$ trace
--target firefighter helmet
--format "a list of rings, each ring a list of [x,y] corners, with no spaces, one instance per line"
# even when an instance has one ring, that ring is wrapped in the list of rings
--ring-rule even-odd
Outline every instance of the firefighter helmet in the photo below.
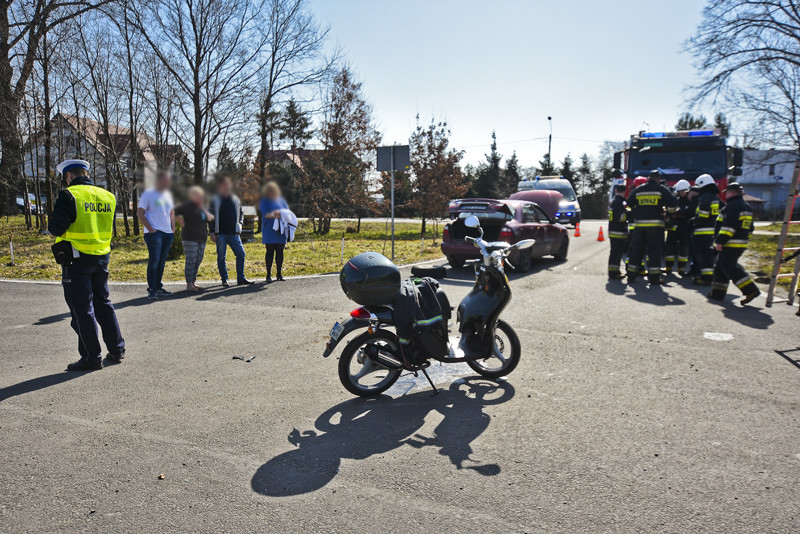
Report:
[[[647,183],[648,179],[642,176],[639,176],[634,179],[633,184],[633,188],[634,188],[638,187]]]
[[[696,180],[694,184],[701,188],[705,187],[709,185],[715,185],[716,183],[712,176],[708,174],[701,174]]]
[[[675,187],[675,191],[678,192],[688,191],[691,187],[689,182],[685,179],[681,179],[676,183]]]

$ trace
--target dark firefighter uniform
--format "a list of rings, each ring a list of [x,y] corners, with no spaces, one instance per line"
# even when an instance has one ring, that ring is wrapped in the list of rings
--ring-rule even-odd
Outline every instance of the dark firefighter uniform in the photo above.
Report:
[[[710,285],[713,277],[715,258],[715,253],[713,249],[716,222],[720,212],[721,202],[718,196],[718,190],[715,184],[702,187],[694,220],[694,228],[692,238],[692,244],[698,264],[699,276],[693,281],[700,285]]]
[[[88,168],[88,163],[78,160],[69,160],[59,165],[59,171],[71,177],[67,188],[60,192],[55,204],[48,228],[50,233],[57,236],[56,244],[67,242],[65,249],[73,254],[62,262],[62,283],[65,299],[71,313],[71,326],[78,336],[79,361],[68,366],[68,370],[84,371],[102,369],[102,351],[97,331],[99,323],[110,361],[118,361],[124,357],[125,345],[109,295],[108,281],[108,265],[116,201],[114,195],[104,189],[94,186],[87,176],[74,175],[70,172]]]
[[[635,229],[633,234],[631,248],[629,253],[628,274],[628,282],[633,282],[639,274],[636,267],[642,264],[646,252],[648,266],[647,270],[648,278],[651,283],[657,284],[661,283],[661,269],[664,238],[665,221],[664,216],[665,212],[672,213],[676,209],[677,201],[669,190],[659,183],[659,175],[651,174],[649,181],[645,184],[640,186],[631,193],[628,199],[628,204],[635,213]]]
[[[721,300],[726,297],[729,280],[733,282],[742,292],[744,296],[742,304],[748,303],[759,295],[760,291],[750,276],[738,262],[748,245],[749,237],[753,229],[753,208],[744,200],[743,195],[739,194],[728,198],[728,203],[719,215],[720,228],[714,243],[718,248],[721,244],[722,249],[719,253],[713,274],[712,290],[709,297],[716,300]],[[734,182],[730,184],[726,191],[742,191],[740,184]]]
[[[671,273],[677,256],[678,268],[678,273],[685,274],[689,258],[689,248],[690,232],[689,228],[690,206],[690,201],[687,195],[677,197],[677,208],[670,218],[664,250],[664,256],[667,273]]]
[[[620,268],[621,261],[628,248],[628,212],[626,203],[623,196],[625,189],[625,184],[615,186],[615,196],[611,203],[609,210],[609,221],[608,232],[610,243],[610,251],[608,269],[608,273],[609,279],[618,279],[623,278]]]

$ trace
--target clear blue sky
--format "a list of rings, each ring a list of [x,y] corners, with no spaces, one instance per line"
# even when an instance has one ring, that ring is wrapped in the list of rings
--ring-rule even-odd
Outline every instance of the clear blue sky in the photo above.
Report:
[[[681,51],[683,41],[693,33],[701,17],[703,0],[425,0],[313,0],[313,10],[321,22],[330,24],[332,42],[338,43],[361,80],[386,143],[407,141],[418,112],[422,121],[446,119],[452,131],[453,145],[466,151],[465,162],[478,163],[489,148],[491,131],[496,129],[500,153],[508,157],[515,149],[523,166],[535,165],[547,150],[548,114],[553,117],[553,158],[559,161],[569,151],[575,160],[584,151],[594,156],[603,140],[624,140],[648,124],[652,130],[671,129],[685,105],[684,88],[696,79],[691,57]]]

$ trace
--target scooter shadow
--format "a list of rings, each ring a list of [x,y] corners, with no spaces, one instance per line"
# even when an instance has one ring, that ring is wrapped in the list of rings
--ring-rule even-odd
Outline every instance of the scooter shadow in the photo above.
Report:
[[[417,448],[433,446],[458,469],[471,469],[485,476],[499,475],[500,466],[492,463],[485,464],[473,459],[471,443],[488,428],[492,417],[482,411],[485,406],[505,402],[515,395],[514,387],[506,381],[497,382],[476,377],[459,379],[438,395],[432,396],[428,389],[395,399],[385,396],[372,399],[352,399],[330,408],[315,420],[315,429],[301,432],[294,428],[288,435],[289,442],[298,447],[273,458],[259,468],[251,480],[253,491],[268,496],[290,496],[308,493],[322,488],[335,477],[343,458],[362,460],[378,454],[383,454],[407,444]],[[417,434],[431,411],[438,411],[444,418],[430,437]]]

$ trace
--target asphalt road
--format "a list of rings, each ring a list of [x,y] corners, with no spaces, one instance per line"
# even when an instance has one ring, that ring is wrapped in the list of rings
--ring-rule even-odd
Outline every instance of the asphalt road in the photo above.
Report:
[[[471,378],[466,367],[435,367],[435,378],[445,392],[434,398],[421,382],[405,377],[390,396],[371,401],[353,399],[338,382],[335,357],[321,358],[327,331],[354,306],[342,294],[335,276],[241,289],[210,288],[205,294],[148,303],[141,286],[114,286],[112,292],[129,350],[125,362],[85,376],[63,373],[64,365],[76,358],[75,341],[58,285],[0,283],[0,531],[5,532],[627,532],[792,532],[800,525],[800,363],[798,320],[789,306],[738,308],[731,298],[722,305],[708,303],[699,291],[674,277],[662,288],[606,282],[607,243],[595,242],[598,224],[585,222],[565,264],[542,259],[528,276],[511,276],[515,295],[505,317],[520,332],[524,359],[508,380],[497,384]],[[443,284],[455,303],[471,285],[466,271]],[[250,364],[231,358],[257,356]]]

